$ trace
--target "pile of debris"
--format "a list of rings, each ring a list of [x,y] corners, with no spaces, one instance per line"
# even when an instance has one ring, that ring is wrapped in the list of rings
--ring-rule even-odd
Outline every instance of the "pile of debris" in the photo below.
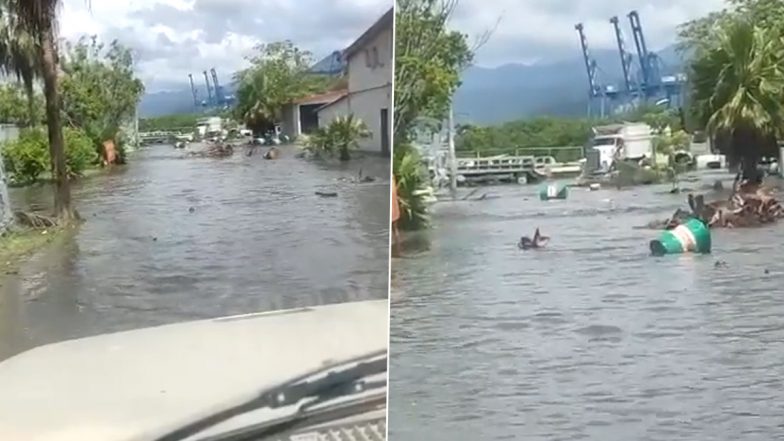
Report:
[[[664,228],[670,229],[682,223],[687,219],[693,217],[699,218],[712,228],[732,228],[751,227],[774,222],[784,217],[784,209],[773,195],[773,189],[756,184],[746,184],[740,186],[731,196],[728,200],[722,200],[705,203],[703,195],[688,194],[688,202],[691,212],[678,209],[672,217],[663,224]]]
[[[734,193],[728,201],[717,201],[705,204],[701,195],[695,197],[689,196],[690,206],[695,214],[706,222],[711,227],[735,228],[756,226],[774,222],[780,218],[784,217],[784,209],[772,194],[772,190],[762,187]]]
[[[216,142],[209,145],[206,149],[196,152],[188,152],[192,156],[214,158],[223,158],[232,156],[234,152],[234,149],[232,145],[227,143]]]

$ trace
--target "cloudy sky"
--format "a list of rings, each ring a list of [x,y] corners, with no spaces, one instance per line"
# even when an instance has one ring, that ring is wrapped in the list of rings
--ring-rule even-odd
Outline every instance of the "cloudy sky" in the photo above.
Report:
[[[677,26],[684,22],[724,8],[724,0],[461,0],[452,21],[453,27],[473,36],[477,36],[498,24],[492,37],[477,55],[477,65],[493,66],[509,63],[532,63],[580,55],[579,39],[573,25],[581,21],[584,25],[589,49],[617,48],[612,25],[608,22],[610,17],[617,15],[621,21],[628,48],[632,43],[632,38],[626,14],[633,9],[638,11],[649,48],[656,50],[673,43]]]
[[[232,72],[244,67],[244,58],[256,43],[290,39],[320,58],[346,46],[391,6],[391,0],[138,0],[110,1],[65,0],[61,15],[61,35],[68,38],[95,34],[107,40],[117,38],[136,52],[139,72],[150,92],[187,88],[187,73],[193,73],[202,82],[201,72],[214,66],[223,80],[227,82]],[[501,19],[491,39],[478,54],[478,65],[493,66],[513,62],[545,62],[579,55],[579,44],[573,27],[578,21],[585,24],[588,42],[592,49],[614,47],[613,31],[607,19],[614,14],[623,18],[630,9],[638,10],[650,46],[655,49],[673,43],[676,25],[723,7],[723,0],[461,0],[451,25],[475,36],[492,27]],[[629,39],[628,21],[623,21],[624,29]]]
[[[108,41],[116,38],[137,53],[138,70],[149,92],[188,88],[188,72],[203,82],[202,71],[215,67],[222,81],[228,81],[231,74],[244,66],[244,57],[251,53],[254,44],[289,39],[302,48],[310,50],[316,58],[321,58],[336,50],[346,47],[391,6],[390,0],[126,0],[105,1],[65,0],[61,13],[60,32],[64,38],[77,38],[81,35],[96,35]]]

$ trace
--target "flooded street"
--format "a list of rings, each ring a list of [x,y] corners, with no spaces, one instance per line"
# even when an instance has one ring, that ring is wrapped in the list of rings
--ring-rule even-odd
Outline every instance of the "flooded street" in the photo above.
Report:
[[[591,192],[574,188],[567,201],[539,202],[535,186],[507,186],[482,189],[501,198],[477,202],[454,202],[437,204],[433,230],[427,233],[430,247],[392,262],[391,381],[389,420],[390,439],[447,441],[500,440],[586,440],[609,441],[650,440],[772,440],[784,432],[782,392],[784,388],[784,293],[784,262],[781,258],[782,224],[751,230],[714,230],[712,256],[649,257],[648,244],[659,232],[632,228],[670,215],[678,207],[686,208],[686,195],[668,195],[669,186]],[[544,250],[521,251],[515,246],[521,235],[532,235],[536,226],[553,239]],[[720,176],[728,189],[732,177],[725,174],[702,175],[702,183],[684,184],[700,191]],[[715,268],[716,260],[726,261],[726,268]],[[716,197],[707,191],[706,201]]]
[[[322,165],[295,158],[295,147],[282,147],[281,160],[265,161],[260,151],[248,158],[243,147],[231,159],[181,159],[183,153],[168,146],[154,146],[131,155],[129,165],[107,175],[86,179],[73,190],[77,208],[86,222],[75,237],[34,258],[15,276],[5,276],[0,294],[0,360],[38,344],[105,332],[210,317],[355,300],[387,298],[388,272],[389,158],[362,158],[343,165]],[[11,198],[19,207],[35,202],[52,204],[48,187],[12,190]],[[363,174],[376,177],[376,182],[357,184],[339,178],[355,178],[361,167]],[[338,192],[338,197],[321,198],[313,193],[318,190]]]

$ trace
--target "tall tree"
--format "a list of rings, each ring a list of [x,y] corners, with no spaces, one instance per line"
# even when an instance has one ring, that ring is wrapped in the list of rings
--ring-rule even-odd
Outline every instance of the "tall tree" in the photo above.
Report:
[[[775,137],[779,135],[782,127],[784,92],[784,51],[781,41],[773,30],[757,26],[744,16],[739,16],[721,27],[715,35],[715,43],[704,48],[693,61],[691,68],[692,99],[696,114],[733,165],[740,165],[744,179],[758,179],[757,164],[763,154],[775,154]]]
[[[395,66],[395,86],[394,135],[397,143],[406,141],[417,118],[426,117],[442,119],[446,116],[453,94],[460,83],[460,72],[473,61],[473,52],[468,44],[466,35],[448,28],[447,23],[458,3],[457,0],[398,0],[396,11]]]
[[[40,75],[40,66],[37,49],[34,39],[23,29],[16,25],[14,17],[8,9],[8,5],[0,3],[0,69],[7,75],[13,76],[22,83],[27,95],[27,121],[17,120],[16,123],[31,125],[35,122],[34,82]]]
[[[116,141],[121,126],[132,116],[144,90],[141,80],[134,76],[132,52],[115,40],[106,47],[94,37],[83,37],[75,43],[66,45],[60,64],[62,74],[59,86],[62,96],[62,109],[68,125],[85,130],[97,145],[101,145],[104,141]]]
[[[283,41],[266,44],[261,44],[256,47],[257,54],[247,59],[252,65],[235,76],[239,83],[236,95],[237,101],[234,111],[236,117],[245,122],[248,127],[257,133],[262,133],[273,128],[276,123],[280,122],[282,108],[287,104],[308,94],[326,91],[330,87],[329,80],[323,77],[309,73],[312,62],[312,55],[307,51],[300,49],[290,41]]]
[[[76,214],[72,206],[70,187],[67,171],[62,124],[60,110],[60,100],[58,84],[57,18],[57,11],[61,3],[60,0],[3,0],[9,13],[12,27],[31,36],[38,52],[38,59],[44,84],[44,94],[46,102],[46,112],[49,144],[52,161],[52,173],[55,184],[55,213],[62,222],[67,223],[76,219]]]

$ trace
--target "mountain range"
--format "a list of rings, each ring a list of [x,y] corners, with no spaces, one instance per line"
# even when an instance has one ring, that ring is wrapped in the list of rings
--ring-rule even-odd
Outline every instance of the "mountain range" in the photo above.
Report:
[[[474,66],[463,72],[462,83],[455,96],[455,119],[459,122],[471,122],[477,124],[493,124],[540,115],[567,116],[585,116],[588,102],[588,82],[583,59],[578,51],[574,56],[565,60],[530,65],[508,64],[493,68]],[[193,100],[189,87],[180,90],[147,94],[142,99],[139,110],[140,117],[149,117],[177,113],[186,113],[194,111]],[[602,79],[612,84],[621,85],[622,74],[619,53],[613,50],[594,50],[592,54],[600,68]],[[662,75],[681,72],[684,65],[683,59],[672,45],[657,53],[662,62]],[[342,62],[332,54],[314,65],[314,70],[332,70]]]
[[[463,74],[462,83],[455,96],[455,119],[459,122],[469,122],[477,124],[493,124],[540,115],[565,116],[582,116],[586,114],[588,102],[588,81],[584,62],[579,52],[572,58],[555,62],[529,65],[509,64],[493,68],[487,68],[476,66],[468,68]],[[620,57],[617,51],[607,50],[594,50],[591,55],[596,59],[603,80],[620,87],[623,79]],[[685,62],[674,46],[670,46],[657,53],[662,63],[661,74],[666,75],[682,72]]]

